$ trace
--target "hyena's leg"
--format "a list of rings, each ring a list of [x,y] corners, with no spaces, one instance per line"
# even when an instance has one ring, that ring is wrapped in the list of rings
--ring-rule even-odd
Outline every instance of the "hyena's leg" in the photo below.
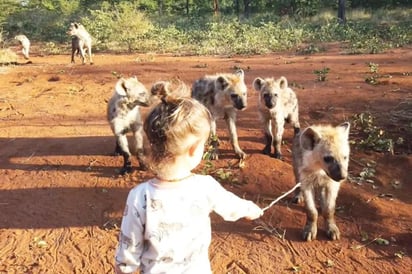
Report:
[[[80,55],[82,60],[82,64],[85,64],[86,60],[85,62],[85,54],[84,45],[84,41],[83,41],[79,39],[79,47]]]
[[[282,137],[284,132],[284,128],[285,122],[284,118],[280,117],[276,117],[276,125],[275,123],[276,132],[273,144],[275,151],[274,157],[278,159],[280,159],[282,158],[281,149]]]
[[[232,146],[233,146],[235,152],[241,160],[246,158],[246,153],[242,151],[242,150],[239,145],[238,140],[236,125],[236,111],[233,109],[228,110],[230,111],[226,111],[225,116],[224,118],[229,129],[230,137]]]
[[[92,55],[91,44],[90,44],[87,46],[88,50],[89,60],[90,64],[93,64]]]
[[[268,119],[265,117],[263,122],[265,143],[265,146],[262,152],[264,153],[262,154],[270,155],[273,141],[272,127],[272,123],[270,119]]]
[[[117,156],[122,155],[122,150],[117,140],[116,139],[116,144],[114,154],[114,156]]]
[[[303,201],[303,196],[301,190],[301,188],[299,187],[297,187],[294,192],[294,197],[292,198],[292,202],[296,204],[301,204]]]
[[[23,47],[22,52],[25,59],[29,59],[29,48]]]
[[[292,202],[298,204],[299,204],[303,203],[304,199],[302,192],[301,187],[297,187],[294,192],[294,197],[292,198]],[[295,165],[293,166],[296,183],[297,185],[300,181],[299,171],[298,169]]]
[[[142,124],[137,124],[133,130],[134,138],[135,138],[136,154],[139,164],[140,169],[145,170],[146,170],[146,166],[144,162],[145,158],[144,155],[143,136],[143,128]]]
[[[76,50],[75,48],[72,48],[71,61],[71,63],[75,63],[74,57]]]
[[[77,37],[73,36],[72,39],[72,48],[71,59],[71,63],[75,63],[74,56],[77,50],[78,52],[79,50],[79,41]]]
[[[211,128],[209,142],[210,147],[208,149],[207,153],[209,154],[208,159],[211,160],[218,160],[218,149],[219,143],[218,138],[216,132],[216,120],[214,116],[211,121]]]
[[[294,129],[294,136],[296,136],[300,131],[300,125],[299,121],[298,114],[292,114],[291,119],[291,123]]]
[[[322,214],[325,220],[327,235],[332,240],[340,240],[340,232],[336,224],[334,215],[335,213],[336,201],[340,186],[340,183],[331,181],[327,186],[323,189],[321,197],[321,204]]]
[[[306,186],[301,190],[304,198],[306,210],[307,218],[305,226],[303,230],[303,235],[302,235],[304,240],[309,241],[316,239],[317,233],[317,225],[318,213],[316,208],[315,199],[315,193],[313,187],[308,187]]]
[[[128,145],[127,137],[124,131],[116,135],[117,144],[120,148],[120,153],[122,154],[124,161],[123,167],[122,168],[120,172],[120,174],[125,175],[123,174],[130,173],[132,170],[131,161],[130,156],[131,158],[131,154],[129,150]]]

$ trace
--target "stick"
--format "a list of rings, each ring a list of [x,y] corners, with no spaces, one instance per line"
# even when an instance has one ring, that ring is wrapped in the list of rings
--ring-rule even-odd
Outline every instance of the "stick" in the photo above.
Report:
[[[292,192],[297,188],[300,187],[301,183],[300,182],[298,183],[291,189],[277,198],[269,204],[269,205],[262,209],[264,211],[265,211],[271,207],[279,201],[288,195]]]

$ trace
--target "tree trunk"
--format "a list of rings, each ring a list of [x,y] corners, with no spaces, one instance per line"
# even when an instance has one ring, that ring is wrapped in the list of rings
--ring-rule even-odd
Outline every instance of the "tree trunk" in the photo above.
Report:
[[[345,8],[345,0],[338,0],[338,19],[339,23],[344,24],[346,23]]]
[[[191,0],[186,0],[186,8],[185,6],[186,10],[186,15],[189,15],[189,1]]]
[[[251,10],[250,3],[251,5],[251,0],[246,0],[242,1],[244,2],[244,14],[245,18],[249,18],[250,16]]]
[[[236,15],[238,18],[239,19],[241,18],[239,18],[240,16],[240,5],[239,0],[234,0],[234,3]]]
[[[215,16],[217,16],[219,12],[219,1],[217,0],[213,0],[213,11]]]
[[[159,16],[162,16],[163,14],[163,9],[164,1],[162,0],[158,0],[158,8]]]

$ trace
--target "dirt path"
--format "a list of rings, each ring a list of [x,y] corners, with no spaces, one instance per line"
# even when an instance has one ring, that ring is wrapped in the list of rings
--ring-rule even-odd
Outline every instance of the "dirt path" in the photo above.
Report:
[[[370,183],[353,180],[343,184],[338,201],[337,222],[342,234],[342,240],[334,242],[327,240],[323,228],[319,231],[317,240],[309,243],[302,241],[300,237],[305,220],[303,206],[291,204],[287,198],[267,211],[259,223],[242,220],[234,223],[223,222],[218,216],[213,215],[213,237],[210,253],[214,273],[412,273],[412,124],[410,119],[403,119],[395,114],[412,112],[412,50],[402,49],[376,55],[340,55],[337,46],[322,55],[301,56],[290,53],[261,56],[223,58],[96,54],[93,65],[69,64],[70,56],[34,56],[30,65],[0,67],[0,273],[112,273],[114,251],[117,243],[118,228],[126,196],[130,188],[151,176],[150,172],[134,171],[130,176],[120,177],[115,175],[122,163],[121,157],[110,156],[114,148],[114,139],[105,118],[106,104],[118,76],[136,76],[149,87],[154,81],[179,78],[189,84],[206,73],[229,72],[239,67],[244,69],[249,90],[249,107],[238,115],[238,130],[240,145],[248,154],[245,169],[239,170],[223,122],[218,124],[222,155],[219,161],[214,162],[211,170],[221,169],[231,177],[221,183],[227,188],[258,203],[263,207],[294,185],[291,163],[290,146],[293,129],[286,127],[283,162],[261,154],[263,147],[263,135],[257,112],[257,94],[251,85],[256,76],[286,76],[298,95],[300,106],[301,125],[306,126],[315,123],[341,123],[356,114],[369,112],[374,115],[377,124],[395,139],[402,136],[404,143],[395,146],[395,155],[360,150],[352,147],[350,173],[352,178],[358,177],[362,170],[377,170]],[[379,78],[380,84],[375,86],[366,83],[365,78],[371,76],[368,62],[379,64],[379,74],[392,77]],[[314,71],[330,67],[326,82],[317,82]],[[201,166],[199,172],[208,171],[208,166]],[[351,139],[360,137],[353,132]]]

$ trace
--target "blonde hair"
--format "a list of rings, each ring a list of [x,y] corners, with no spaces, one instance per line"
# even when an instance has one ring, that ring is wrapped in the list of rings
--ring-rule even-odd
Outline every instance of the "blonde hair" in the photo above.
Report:
[[[160,169],[172,161],[178,156],[186,152],[194,143],[188,143],[189,137],[194,136],[200,140],[209,136],[211,123],[211,116],[207,108],[199,102],[194,99],[188,98],[176,98],[166,95],[162,97],[161,101],[148,115],[144,123],[144,130],[150,143],[151,150],[149,159],[149,167],[153,170]]]

